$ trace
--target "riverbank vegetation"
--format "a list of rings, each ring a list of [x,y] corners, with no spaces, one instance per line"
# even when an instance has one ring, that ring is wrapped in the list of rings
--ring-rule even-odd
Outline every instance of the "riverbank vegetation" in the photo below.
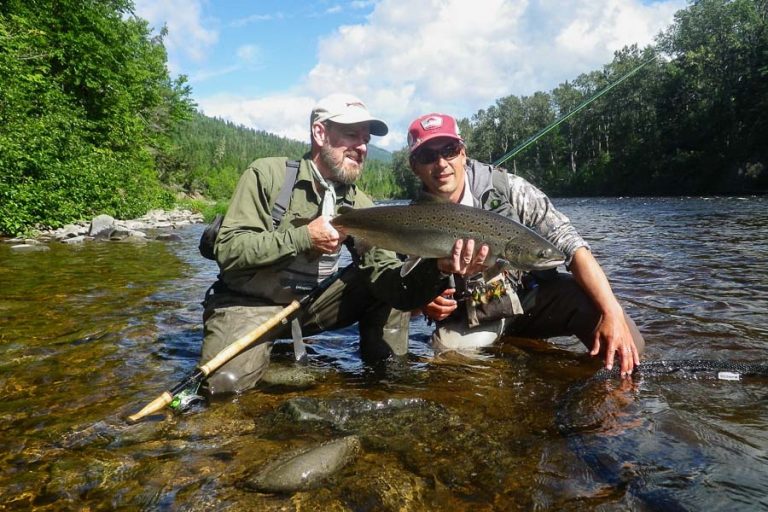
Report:
[[[103,212],[122,219],[139,216],[151,208],[171,206],[181,193],[221,202],[215,208],[222,209],[243,169],[255,158],[272,154],[298,158],[308,148],[305,144],[197,114],[185,76],[170,78],[163,44],[164,30],[154,36],[145,22],[133,15],[131,0],[80,2],[72,0],[6,0],[0,6],[0,234],[20,234],[36,227],[56,227]],[[657,57],[637,74],[503,165],[554,195],[647,195],[763,193],[768,189],[768,37],[768,0],[699,0],[677,13],[673,24],[649,48],[625,47],[602,69],[583,74],[547,92],[505,97],[460,122],[470,156],[490,163],[639,64]],[[390,154],[372,146],[360,186],[375,198],[411,197],[417,187],[403,150]]]
[[[185,78],[171,79],[166,68],[166,54],[162,41],[163,34],[153,38],[145,21],[131,15],[131,3],[126,0],[84,1],[68,0],[8,0],[0,4],[0,198],[0,233],[15,234],[39,225],[54,227],[100,212],[125,219],[141,215],[150,208],[171,206],[174,198],[161,184],[157,176],[159,157],[168,149],[170,128],[193,111]]]

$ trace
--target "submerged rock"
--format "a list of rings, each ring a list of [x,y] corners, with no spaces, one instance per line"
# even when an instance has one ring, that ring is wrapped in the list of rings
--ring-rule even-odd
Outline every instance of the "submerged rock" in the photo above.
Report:
[[[281,458],[268,464],[246,482],[246,487],[250,489],[265,492],[290,492],[307,489],[320,485],[322,481],[331,476],[351,461],[359,454],[361,447],[360,442],[357,436],[349,436],[324,443]]]
[[[356,398],[322,399],[307,397],[299,397],[288,400],[280,408],[280,412],[299,422],[314,421],[327,422],[338,428],[342,428],[351,422],[360,421],[366,416],[379,413],[386,413],[411,408],[419,408],[425,406],[426,401],[419,398],[393,398],[382,400],[368,400]]]
[[[506,483],[506,475],[511,474],[519,464],[520,456],[524,456],[528,444],[525,438],[501,441],[497,436],[486,434],[494,430],[490,425],[475,421],[468,423],[442,405],[422,398],[392,398],[381,400],[371,400],[358,397],[338,398],[297,397],[286,401],[270,416],[256,426],[257,432],[262,438],[277,439],[290,439],[310,433],[332,435],[342,433],[358,436],[367,453],[377,453],[396,458],[403,468],[422,479],[437,479],[453,489],[460,495],[465,492],[470,496],[478,487],[485,492],[494,492]]]
[[[261,380],[261,385],[266,386],[283,387],[301,390],[307,389],[317,384],[318,378],[315,372],[306,367],[296,365],[286,366],[279,366],[273,364],[269,366]]]
[[[177,234],[173,233],[162,233],[157,235],[156,239],[158,240],[165,241],[181,241],[181,237]],[[170,226],[163,226],[166,227],[172,227]]]

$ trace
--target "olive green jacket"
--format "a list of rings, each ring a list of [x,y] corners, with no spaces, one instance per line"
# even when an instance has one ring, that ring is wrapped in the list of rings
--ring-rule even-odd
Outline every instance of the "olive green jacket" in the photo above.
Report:
[[[259,159],[251,163],[241,176],[217,237],[214,250],[220,270],[219,278],[230,291],[276,304],[287,304],[296,297],[278,281],[281,271],[293,263],[295,258],[316,258],[320,255],[313,250],[307,224],[320,215],[322,197],[315,191],[308,153],[301,160],[296,181],[288,208],[278,228],[274,231],[271,212],[285,179],[286,158],[278,157]],[[369,274],[372,294],[400,310],[414,309],[430,301],[447,287],[448,280],[440,273],[434,260],[428,260],[419,265],[405,277],[400,276],[401,262],[394,252],[371,248],[360,255],[359,268]],[[374,202],[355,186],[336,187],[337,199],[336,212],[342,204],[350,204],[357,208],[372,207]]]

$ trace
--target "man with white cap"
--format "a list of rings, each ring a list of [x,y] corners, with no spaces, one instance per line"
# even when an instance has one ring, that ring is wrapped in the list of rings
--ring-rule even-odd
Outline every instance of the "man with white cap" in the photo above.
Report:
[[[546,195],[524,179],[483,163],[469,159],[455,119],[447,114],[433,113],[418,117],[409,125],[408,140],[410,167],[423,184],[422,191],[427,196],[496,212],[523,224],[545,237],[566,255],[566,264],[573,276],[555,271],[525,273],[511,269],[487,281],[480,276],[468,279],[457,276],[455,286],[438,295],[423,308],[425,315],[438,323],[432,342],[437,350],[466,350],[491,345],[502,335],[536,338],[575,335],[590,349],[591,355],[603,355],[607,369],[611,368],[617,354],[623,377],[631,373],[645,344],[633,321],[624,313],[604,273],[592,254],[587,243],[578,233],[567,217],[557,210]]]
[[[251,163],[241,176],[215,241],[214,252],[220,271],[217,281],[206,295],[204,317],[204,338],[201,361],[207,361],[229,344],[273,316],[294,300],[306,294],[338,269],[341,244],[346,240],[328,222],[341,206],[370,207],[374,203],[354,185],[362,172],[371,135],[382,136],[388,133],[387,124],[372,116],[360,98],[347,94],[333,94],[320,100],[310,114],[311,150],[296,164],[283,157],[262,158]],[[209,395],[238,392],[254,387],[267,368],[273,340],[293,333],[295,341],[304,334],[310,335],[359,323],[361,355],[369,361],[407,353],[409,311],[423,304],[445,288],[446,273],[467,271],[466,256],[473,257],[472,265],[482,263],[486,253],[473,254],[472,244],[457,243],[452,257],[428,262],[404,277],[400,276],[401,262],[394,253],[373,248],[359,255],[355,264],[349,267],[309,306],[301,311],[291,327],[269,334],[220,368],[207,379],[204,390]]]

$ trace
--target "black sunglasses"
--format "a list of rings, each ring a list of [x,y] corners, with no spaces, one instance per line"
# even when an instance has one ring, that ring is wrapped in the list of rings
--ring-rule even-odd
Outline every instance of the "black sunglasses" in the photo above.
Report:
[[[422,165],[431,164],[435,162],[440,158],[450,160],[457,157],[460,153],[463,146],[459,142],[454,142],[437,149],[433,148],[423,148],[419,150],[411,156],[412,161],[417,164]]]

